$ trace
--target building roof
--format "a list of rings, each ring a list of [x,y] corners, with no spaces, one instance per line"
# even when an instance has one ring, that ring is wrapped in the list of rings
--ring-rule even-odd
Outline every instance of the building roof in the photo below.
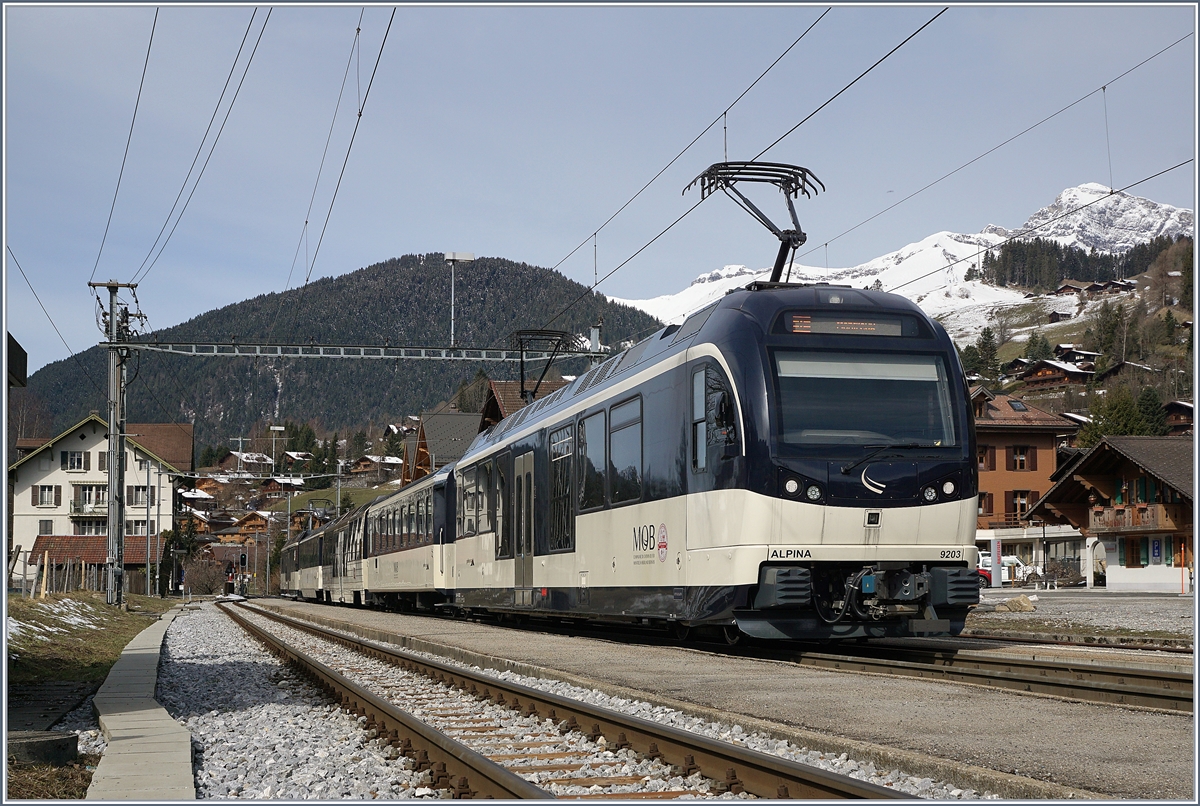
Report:
[[[1047,366],[1071,374],[1084,374],[1089,375],[1094,374],[1090,371],[1084,370],[1074,364],[1048,359],[1042,359],[1029,366],[1026,370],[1022,372],[1020,377],[1024,378],[1035,374],[1040,367]]]
[[[182,471],[192,470],[191,456],[193,427],[189,424],[127,424],[128,433],[138,434],[138,438],[127,438],[131,450],[142,453],[161,463],[169,470]],[[36,449],[27,454],[9,467],[10,471],[18,468],[89,422],[94,422],[107,431],[109,425],[98,414],[94,412],[53,438],[45,441]],[[178,465],[154,448],[166,451],[185,464]],[[187,445],[186,453],[182,448],[185,432]]]
[[[1066,432],[1078,430],[1079,424],[1055,414],[1044,411],[1021,399],[1000,393],[995,393],[984,402],[982,415],[976,417],[976,427],[986,429],[990,427],[1000,426],[1005,428],[1014,427],[1052,428]]]
[[[90,535],[88,536],[39,536],[35,541],[29,562],[40,562],[44,553],[49,552],[50,562],[63,563],[69,559],[76,561],[81,560],[87,564],[104,564],[107,559],[108,535]],[[126,535],[124,541],[124,551],[125,565],[145,565],[146,549],[146,536]],[[150,542],[151,562],[155,560],[155,551],[166,544],[152,537]]]
[[[234,456],[244,462],[255,464],[275,464],[269,455],[258,452],[249,452],[229,451],[230,455]]]
[[[310,452],[284,451],[284,455],[296,461],[305,461],[312,460],[315,456]]]
[[[423,414],[420,429],[424,438],[425,446],[435,463],[439,466],[458,460],[466,451],[477,434],[480,417],[478,413],[450,412],[434,414]]]
[[[1166,437],[1148,436],[1108,436],[1100,444],[1106,444],[1152,475],[1169,485],[1189,500],[1193,499],[1194,474],[1193,469],[1193,436]]]

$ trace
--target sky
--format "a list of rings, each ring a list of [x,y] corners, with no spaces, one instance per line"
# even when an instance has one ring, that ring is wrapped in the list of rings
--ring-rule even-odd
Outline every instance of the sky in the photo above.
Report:
[[[687,213],[701,197],[685,185],[716,161],[758,159],[807,166],[826,190],[794,203],[808,242],[799,252],[806,265],[854,266],[943,230],[973,233],[990,224],[1017,227],[1066,188],[1092,181],[1121,188],[1196,156],[1196,6],[953,6],[834,100],[836,94],[940,12],[932,6],[398,7],[382,6],[282,6],[184,5],[160,7],[147,63],[155,6],[4,5],[4,211],[6,327],[29,353],[29,372],[102,341],[88,280],[138,281],[137,298],[151,328],[167,328],[219,307],[411,253],[459,251],[552,267],[588,285],[625,262],[598,289],[617,298],[642,299],[679,291],[697,276],[730,264],[769,267],[779,246],[775,237],[719,193]],[[253,23],[199,160],[205,171],[160,258],[140,275],[200,145],[253,15]],[[1160,202],[1195,210],[1195,161],[1128,191]],[[844,234],[891,205],[1077,100],[1076,105],[901,205]],[[777,190],[759,187],[749,195],[778,224],[787,212]],[[1131,68],[1190,33],[1182,42],[1118,79]],[[662,170],[661,175],[616,217],[608,220]],[[807,117],[805,122],[759,158],[760,152]],[[470,282],[470,265],[457,269],[458,283]],[[716,124],[664,170],[714,120]]]

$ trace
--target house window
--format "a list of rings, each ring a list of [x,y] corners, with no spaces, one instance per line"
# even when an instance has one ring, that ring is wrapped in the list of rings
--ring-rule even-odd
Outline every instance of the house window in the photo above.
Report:
[[[1018,519],[1024,519],[1029,509],[1031,502],[1030,491],[1018,490],[1013,490],[1013,511]]]
[[[39,536],[46,535],[53,535],[53,519],[43,519],[39,521],[39,530],[38,532]]]
[[[1014,446],[1012,450],[1013,454],[1013,470],[1027,470],[1027,448],[1023,446]]]
[[[127,496],[126,505],[139,507],[154,506],[155,502],[155,488],[142,485],[140,486],[127,486]]]
[[[977,452],[977,466],[979,471],[990,471],[995,470],[995,446],[979,446]]]
[[[107,519],[82,519],[75,522],[75,535],[107,535]]]
[[[38,491],[37,506],[55,506],[55,485],[41,485],[37,489]]]
[[[80,471],[88,469],[86,465],[91,463],[86,461],[87,453],[82,451],[62,451],[64,460],[62,469],[73,471]]]
[[[989,515],[993,513],[993,494],[981,492],[979,495],[978,512],[979,515]]]
[[[143,520],[126,520],[126,535],[147,535],[147,521]],[[152,520],[150,523],[151,534],[154,533],[155,522]]]
[[[143,472],[147,471],[148,464],[148,460],[144,459],[136,459],[136,467],[138,471]]]

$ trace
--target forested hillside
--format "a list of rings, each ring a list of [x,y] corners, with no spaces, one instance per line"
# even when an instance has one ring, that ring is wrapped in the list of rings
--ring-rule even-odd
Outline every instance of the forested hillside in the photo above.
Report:
[[[227,443],[231,437],[247,434],[256,420],[314,422],[320,429],[347,431],[371,423],[394,421],[450,398],[462,382],[474,377],[481,364],[435,361],[194,358],[143,352],[130,362],[129,421],[195,421],[197,446]],[[342,276],[315,281],[306,288],[265,295],[218,309],[157,333],[157,340],[443,346],[449,343],[450,272],[440,253],[394,258]],[[546,327],[548,320],[586,291],[585,287],[551,270],[497,258],[482,258],[456,268],[456,343],[461,346],[506,347],[512,330]],[[32,411],[44,407],[52,424],[47,433],[19,436],[47,436],[65,429],[93,409],[105,412],[106,352],[95,346],[74,358],[52,363],[33,374],[19,404]],[[660,325],[649,315],[589,293],[549,327],[583,335],[602,318],[605,345],[648,334]],[[516,365],[483,364],[491,377],[516,378]]]
[[[1065,280],[1102,281],[1132,277],[1146,271],[1159,255],[1178,242],[1186,242],[1189,258],[1186,262],[1187,271],[1191,270],[1190,251],[1191,239],[1185,236],[1175,238],[1160,236],[1122,253],[1089,252],[1077,247],[1065,246],[1053,240],[1039,238],[1009,241],[996,250],[985,254],[979,279],[996,286],[1015,286],[1043,292],[1053,290]],[[977,279],[969,272],[966,279]]]

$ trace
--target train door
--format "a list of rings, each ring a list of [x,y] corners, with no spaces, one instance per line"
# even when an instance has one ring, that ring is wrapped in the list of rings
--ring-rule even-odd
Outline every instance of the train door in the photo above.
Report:
[[[529,451],[514,458],[514,481],[515,523],[514,546],[515,572],[514,585],[515,591],[514,604],[517,606],[532,607],[533,565],[533,529],[535,505],[534,484],[534,451]]]

